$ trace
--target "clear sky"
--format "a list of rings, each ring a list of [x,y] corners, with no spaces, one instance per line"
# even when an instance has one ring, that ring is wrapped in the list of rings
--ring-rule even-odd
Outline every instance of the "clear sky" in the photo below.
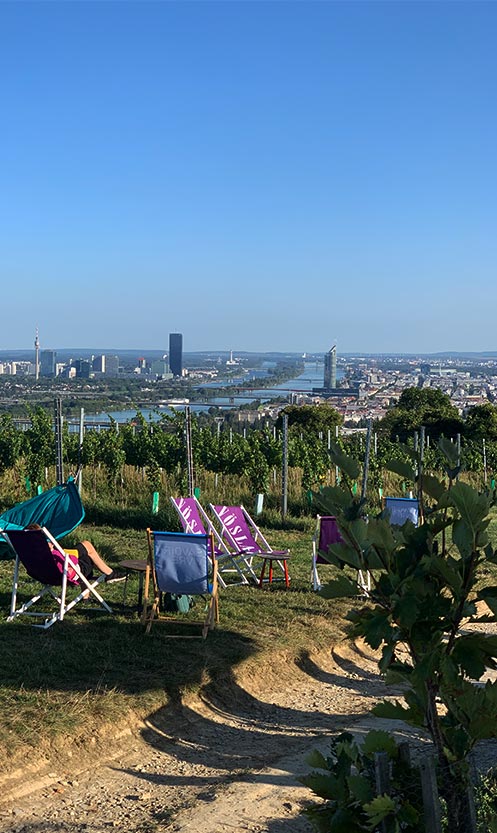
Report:
[[[324,351],[337,339],[338,351],[399,352],[497,349],[497,4],[478,2],[142,2],[0,2],[0,271],[2,282],[0,349],[29,347],[39,326],[41,347],[167,348],[169,331],[183,332],[185,351],[206,349]]]

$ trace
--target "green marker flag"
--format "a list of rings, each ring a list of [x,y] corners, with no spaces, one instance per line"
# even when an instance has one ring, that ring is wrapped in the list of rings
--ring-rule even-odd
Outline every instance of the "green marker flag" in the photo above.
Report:
[[[152,514],[158,514],[159,508],[159,493],[160,492],[156,491],[153,493],[152,508]]]
[[[378,490],[380,499],[382,499],[383,495],[383,488],[381,487],[380,486]]]
[[[352,492],[355,496],[357,493],[358,487],[356,482],[355,481],[352,487]]]
[[[25,485],[26,491],[28,494],[31,493],[31,482],[28,476],[25,479]]]
[[[309,505],[311,505],[313,500],[313,494],[311,490],[307,491],[307,500]]]
[[[200,487],[195,487],[194,490],[194,494],[195,498],[200,499],[201,491]]]
[[[43,490],[43,489],[40,483],[37,488],[37,493],[38,495],[42,494]]]
[[[494,490],[495,488],[495,478],[492,478],[491,481],[491,489]]]
[[[405,495],[406,489],[406,483],[404,482],[402,482],[402,491]]]

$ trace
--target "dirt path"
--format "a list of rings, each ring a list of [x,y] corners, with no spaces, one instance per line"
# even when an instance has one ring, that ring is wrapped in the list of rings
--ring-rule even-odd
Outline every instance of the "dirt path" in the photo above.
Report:
[[[0,794],[9,797],[0,802],[0,832],[64,831],[98,833],[114,828],[139,833],[168,830],[201,833],[239,830],[301,833],[311,828],[298,814],[302,803],[309,799],[308,790],[296,784],[295,773],[307,771],[304,756],[317,745],[326,745],[327,736],[346,727],[367,728],[366,715],[373,702],[385,693],[384,684],[378,679],[374,660],[351,646],[342,645],[333,655],[314,657],[300,666],[280,664],[279,668],[273,666],[262,679],[255,674],[223,691],[206,689],[202,698],[192,697],[177,708],[166,708],[151,716],[146,723],[122,735],[116,748],[108,747],[105,760],[99,764],[91,757],[91,748],[69,758],[62,753],[58,764],[50,763],[45,768],[16,779],[0,781]]]
[[[387,694],[383,681],[379,680],[373,655],[345,642],[331,654],[313,657],[302,664],[273,666],[263,678],[252,675],[222,691],[207,687],[202,698],[192,697],[179,707],[163,709],[145,723],[122,734],[117,745],[107,747],[105,759],[99,763],[87,749],[61,760],[48,771],[39,770],[18,781],[0,783],[0,829],[1,833],[32,833],[58,831],[77,833],[102,833],[114,829],[138,833],[222,833],[229,831],[251,831],[255,833],[307,833],[312,829],[300,812],[301,807],[312,798],[308,790],[298,784],[296,776],[309,770],[304,758],[315,746],[326,752],[329,734],[348,728],[359,734],[375,726],[393,727],[367,715],[374,702]],[[409,729],[400,728],[401,735],[409,735]]]

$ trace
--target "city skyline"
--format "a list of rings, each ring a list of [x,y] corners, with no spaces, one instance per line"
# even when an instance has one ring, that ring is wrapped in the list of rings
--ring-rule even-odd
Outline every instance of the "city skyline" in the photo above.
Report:
[[[340,353],[415,353],[492,351],[496,301],[496,165],[497,115],[493,106],[497,61],[497,8],[495,4],[463,2],[277,3],[69,3],[43,1],[0,4],[0,60],[4,76],[2,154],[4,171],[0,204],[0,273],[12,313],[3,317],[0,349],[30,346],[37,326],[43,347],[87,341],[110,351],[160,349],[171,332],[182,332],[189,352],[198,352],[207,344],[229,351],[325,352],[336,337]]]

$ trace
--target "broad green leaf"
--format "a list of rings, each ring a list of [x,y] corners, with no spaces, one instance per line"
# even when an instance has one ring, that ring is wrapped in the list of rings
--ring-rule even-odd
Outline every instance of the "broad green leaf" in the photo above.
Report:
[[[369,570],[379,570],[385,568],[385,564],[380,557],[377,551],[373,546],[369,546],[363,553],[365,567]]]
[[[328,766],[326,758],[318,750],[314,749],[305,759],[307,764],[314,769],[320,769],[327,770]]]
[[[470,527],[475,533],[489,511],[489,499],[483,495],[479,495],[472,487],[462,481],[457,481],[448,494],[449,503],[456,508],[462,518]]]
[[[376,796],[369,804],[364,805],[364,810],[368,816],[372,829],[376,827],[388,816],[395,812],[396,807],[393,799],[387,795]]]
[[[456,638],[452,652],[452,657],[471,678],[478,681],[488,668],[496,667],[494,658],[497,656],[497,637],[493,636],[485,636],[484,634],[474,633],[475,634],[463,635]]]
[[[471,554],[473,550],[474,536],[472,529],[465,519],[460,518],[455,520],[452,529],[452,539],[454,544],[457,548],[463,558],[468,558]]]
[[[357,569],[361,569],[359,555],[353,547],[345,543],[331,544],[329,550],[329,555],[331,555],[333,559],[333,563],[338,564],[345,563]]]
[[[445,485],[439,481],[439,479],[431,475],[423,474],[422,481],[423,492],[435,500],[438,501],[446,490]]]
[[[362,747],[363,752],[368,755],[373,755],[377,752],[386,752],[392,760],[397,757],[398,753],[396,742],[391,734],[382,730],[372,730],[365,736]]]
[[[403,803],[401,807],[398,809],[396,821],[400,824],[400,830],[406,829],[406,824],[413,827],[419,824],[420,816],[420,811],[407,801]]]
[[[452,442],[446,437],[441,437],[438,443],[438,447],[448,462],[449,466],[453,468],[457,466],[458,460],[458,450],[457,445]]]
[[[379,648],[383,642],[388,642],[392,635],[393,631],[388,612],[383,611],[379,612],[380,608],[376,608],[376,612],[371,613],[363,624],[364,630],[364,637],[367,643],[373,648]]]
[[[383,701],[374,706],[371,711],[378,717],[399,720],[405,720],[407,721],[410,715],[410,709],[405,707],[398,701],[393,702]]]
[[[454,596],[457,596],[461,590],[462,586],[462,579],[456,567],[453,568],[447,559],[435,556],[431,560],[432,569],[441,575],[452,592]]]
[[[367,537],[370,543],[386,553],[390,554],[396,549],[396,542],[390,524],[385,519],[370,519],[367,529]]]
[[[371,783],[366,777],[359,775],[352,775],[347,778],[347,782],[350,792],[354,799],[362,804],[364,804],[371,801],[374,795]]]
[[[345,784],[330,773],[324,774],[313,772],[304,776],[300,779],[304,785],[308,787],[319,796],[324,799],[341,801],[346,798],[346,791]]]
[[[416,478],[416,474],[413,467],[403,461],[397,459],[393,459],[385,462],[385,468],[389,471],[398,474],[405,479],[410,481],[415,482]]]
[[[333,815],[327,822],[324,828],[322,828],[322,833],[362,833],[364,826],[357,817],[357,810],[339,807]]]
[[[316,495],[315,503],[324,509],[329,514],[339,514],[344,508],[348,507],[351,501],[350,495],[343,489],[338,486],[326,486],[322,492]]]
[[[360,475],[362,468],[360,462],[344,454],[338,446],[333,443],[330,449],[330,456],[332,461],[346,476],[352,480],[356,480]]]
[[[413,594],[407,594],[397,600],[393,606],[393,614],[395,618],[399,623],[400,627],[410,630],[418,618],[419,612],[419,605],[415,595]]]
[[[355,540],[356,542],[360,544],[364,542],[368,536],[369,528],[369,523],[367,524],[362,518],[358,518],[353,520],[348,524],[345,525],[345,528],[349,536]]]

